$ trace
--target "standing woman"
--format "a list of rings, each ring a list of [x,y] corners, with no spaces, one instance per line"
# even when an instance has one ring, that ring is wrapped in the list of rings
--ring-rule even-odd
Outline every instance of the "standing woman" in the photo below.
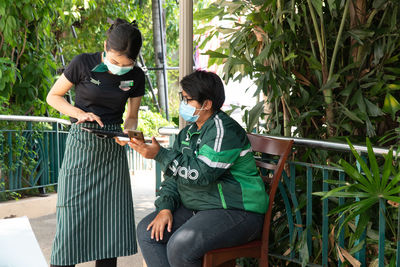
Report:
[[[118,18],[107,32],[107,38],[104,44],[104,51],[95,53],[84,53],[74,58],[54,85],[47,96],[47,103],[59,111],[71,117],[72,125],[66,143],[66,149],[58,180],[57,227],[52,249],[51,266],[73,266],[78,263],[96,260],[96,266],[116,267],[117,257],[130,255],[137,253],[133,205],[129,173],[125,149],[112,139],[102,139],[81,129],[81,126],[121,132],[122,116],[128,101],[127,115],[124,125],[124,131],[136,129],[141,98],[144,94],[145,81],[143,71],[135,65],[142,43],[141,34],[136,25]],[[75,85],[75,105],[70,105],[63,96]]]

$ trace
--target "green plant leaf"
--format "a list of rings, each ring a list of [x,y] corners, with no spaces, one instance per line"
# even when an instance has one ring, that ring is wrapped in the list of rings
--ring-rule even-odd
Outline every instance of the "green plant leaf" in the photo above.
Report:
[[[215,51],[209,50],[208,50],[204,53],[202,54],[205,55],[209,55],[210,57],[217,58],[228,58],[229,56]]]
[[[343,227],[345,225],[352,220],[357,216],[362,214],[366,211],[373,205],[377,203],[378,199],[379,198],[368,198],[355,203],[357,208],[358,209],[353,209],[346,211],[343,212],[346,213],[347,217],[345,217],[343,222],[339,227],[338,232],[339,234]]]
[[[397,185],[400,181],[400,172],[398,172],[392,179],[388,185],[386,186],[385,191],[388,190],[391,190],[392,189],[395,184],[396,186],[396,188],[400,188],[400,187],[397,187]],[[389,192],[389,194],[391,194],[390,191]]]
[[[367,108],[368,114],[371,116],[376,117],[384,115],[384,114],[380,108],[376,105],[371,102],[366,98],[364,98],[365,103]]]
[[[368,154],[369,161],[373,176],[373,180],[376,181],[377,181],[377,187],[379,184],[380,178],[378,164],[376,159],[375,154],[372,148],[372,145],[369,138],[366,138],[366,143]],[[382,185],[382,183],[380,188],[383,189]]]
[[[318,0],[311,0],[312,4],[314,7],[316,11],[320,18],[322,15],[322,2],[324,1]]]
[[[392,117],[393,119],[395,115],[398,110],[400,110],[400,103],[389,93],[387,93],[384,102],[383,109],[382,109],[383,111],[392,115]]]
[[[251,132],[257,123],[263,110],[264,106],[264,102],[262,101],[261,101],[258,103],[249,111],[248,116],[248,120],[246,125],[247,131],[247,132]]]
[[[378,186],[379,184],[379,179],[378,181],[374,180],[374,179],[367,165],[355,149],[353,145],[351,143],[348,138],[346,138],[352,152],[355,157],[360,165],[361,168],[372,185]],[[378,179],[377,177],[376,179]]]
[[[364,185],[365,187],[370,188],[371,186],[371,182],[365,178],[362,174],[360,174],[358,170],[357,170],[351,165],[349,163],[342,159],[340,159],[339,163],[342,167],[344,171],[348,174],[349,177],[358,182]]]
[[[364,123],[355,113],[351,111],[346,107],[343,104],[339,103],[339,104],[341,107],[341,112],[349,118],[354,121],[364,124]]]
[[[390,148],[389,152],[388,153],[385,158],[385,161],[382,174],[381,183],[381,187],[380,187],[382,191],[387,187],[387,182],[391,173],[393,161],[393,148]]]

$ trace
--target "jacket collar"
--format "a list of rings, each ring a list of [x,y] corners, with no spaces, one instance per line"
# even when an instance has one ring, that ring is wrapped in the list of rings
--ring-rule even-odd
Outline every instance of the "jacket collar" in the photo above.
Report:
[[[200,134],[203,130],[204,129],[208,128],[209,126],[213,124],[213,120],[215,116],[221,112],[223,111],[218,110],[220,111],[215,111],[207,120],[203,125],[201,129],[199,131],[196,123],[193,123],[189,126],[188,131],[187,131],[190,136],[197,133]]]

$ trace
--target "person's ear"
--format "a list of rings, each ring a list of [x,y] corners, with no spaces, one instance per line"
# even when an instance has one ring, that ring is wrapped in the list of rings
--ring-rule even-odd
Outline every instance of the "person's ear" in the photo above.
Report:
[[[212,100],[207,99],[204,103],[205,104],[204,109],[207,110],[207,111],[212,109],[212,104],[213,104]]]
[[[107,41],[104,41],[104,51],[106,51],[106,47]]]

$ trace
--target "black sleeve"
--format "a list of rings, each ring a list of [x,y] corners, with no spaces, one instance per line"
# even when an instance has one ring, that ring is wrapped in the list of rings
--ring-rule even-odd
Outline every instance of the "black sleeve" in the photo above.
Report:
[[[72,83],[76,85],[77,84],[84,79],[82,75],[83,71],[82,67],[83,69],[82,55],[77,55],[79,56],[75,56],[69,64],[64,71],[64,76]]]
[[[133,87],[130,91],[129,94],[129,98],[143,96],[145,92],[145,76],[143,71],[140,67],[139,69],[140,70],[136,72],[135,82]]]

